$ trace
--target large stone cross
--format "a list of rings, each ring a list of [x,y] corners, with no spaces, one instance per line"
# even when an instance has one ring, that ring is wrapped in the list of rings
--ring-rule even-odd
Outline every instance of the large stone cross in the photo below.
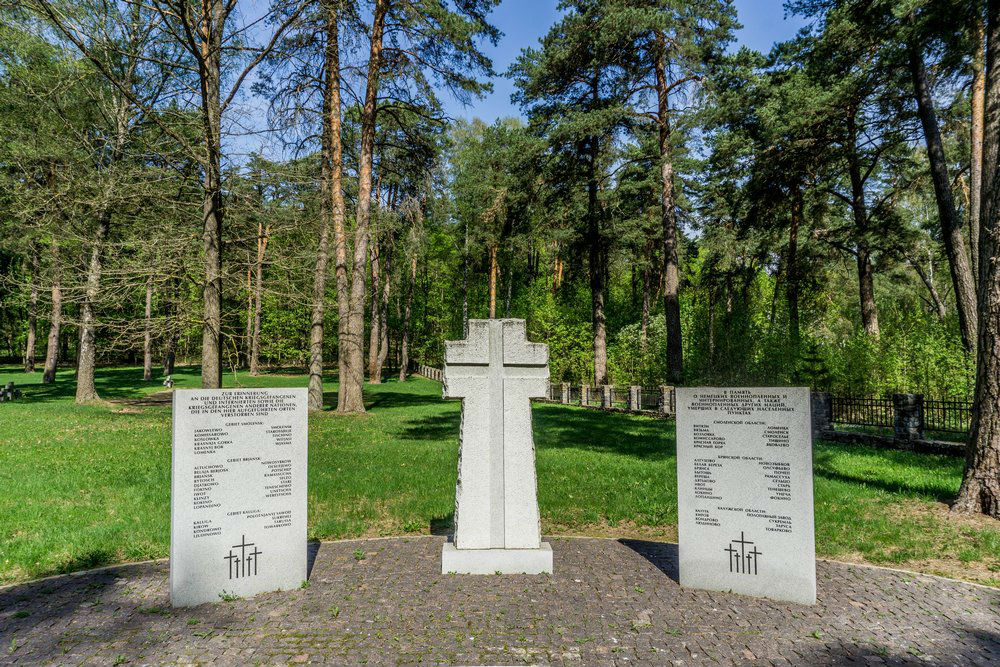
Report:
[[[469,320],[467,340],[446,342],[444,378],[444,397],[463,399],[458,483],[456,497],[454,548],[460,550],[536,550],[541,549],[530,404],[529,398],[546,396],[549,378],[547,345],[527,342],[524,320],[505,319],[501,320]],[[496,571],[507,571],[498,566]]]

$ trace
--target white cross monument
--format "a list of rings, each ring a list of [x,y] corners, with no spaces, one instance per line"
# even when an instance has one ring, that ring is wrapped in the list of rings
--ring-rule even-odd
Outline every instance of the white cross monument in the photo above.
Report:
[[[446,342],[443,397],[463,399],[458,479],[456,497],[454,542],[444,544],[442,555],[442,572],[475,574],[552,572],[552,553],[549,543],[541,543],[537,498],[534,449],[529,398],[546,396],[549,378],[547,345],[527,342],[524,319],[469,320],[467,340]]]

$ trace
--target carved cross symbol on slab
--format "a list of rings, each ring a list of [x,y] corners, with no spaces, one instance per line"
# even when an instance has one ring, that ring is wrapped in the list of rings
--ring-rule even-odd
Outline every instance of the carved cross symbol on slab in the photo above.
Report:
[[[549,378],[547,345],[527,342],[524,319],[469,320],[467,340],[446,342],[444,378],[444,398],[463,398],[460,453],[455,515],[455,548],[462,549],[539,549],[540,536],[530,398],[546,396]]]

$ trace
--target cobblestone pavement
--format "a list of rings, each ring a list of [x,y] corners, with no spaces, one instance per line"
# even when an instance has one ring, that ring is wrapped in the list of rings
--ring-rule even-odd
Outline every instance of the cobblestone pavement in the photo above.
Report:
[[[87,665],[198,664],[509,664],[622,665],[645,664],[688,665],[1000,665],[1000,591],[927,576],[819,561],[817,606],[804,606],[680,588],[676,582],[676,545],[640,541],[554,538],[555,574],[551,576],[476,576],[439,574],[441,536],[323,543],[319,545],[308,588],[179,610],[169,609],[167,561],[123,566],[0,589],[0,665],[30,665],[42,663]]]

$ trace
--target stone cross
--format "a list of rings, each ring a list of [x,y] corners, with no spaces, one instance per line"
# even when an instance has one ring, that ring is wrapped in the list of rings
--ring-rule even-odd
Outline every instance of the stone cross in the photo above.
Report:
[[[540,534],[531,417],[529,398],[546,397],[549,378],[547,345],[527,342],[524,320],[504,319],[500,320],[469,320],[467,340],[446,342],[443,397],[463,399],[458,483],[456,497],[454,549],[460,550],[531,550],[548,549],[540,541]],[[551,571],[551,554],[548,550],[549,566],[544,571]],[[497,564],[496,571],[508,571]]]

